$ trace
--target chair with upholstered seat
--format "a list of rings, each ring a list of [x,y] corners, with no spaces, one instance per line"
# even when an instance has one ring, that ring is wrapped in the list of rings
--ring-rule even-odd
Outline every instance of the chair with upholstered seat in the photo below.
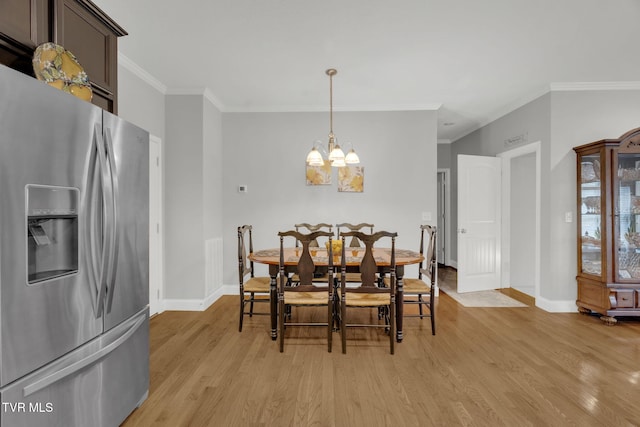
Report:
[[[368,223],[361,223],[356,225],[348,223],[340,223],[336,224],[337,234],[339,240],[341,236],[342,229],[346,229],[346,231],[360,231],[364,228],[368,229],[372,235],[374,224]],[[349,270],[346,274],[346,278],[347,282],[360,282],[361,280],[360,273],[356,272],[349,272]],[[362,247],[362,245],[358,238],[354,236],[349,240],[348,247],[351,248],[358,248]]]
[[[437,265],[436,254],[436,227],[428,225],[421,225],[420,250],[420,254],[426,258],[419,266],[418,278],[403,278],[403,287],[404,305],[418,305],[418,314],[407,314],[407,310],[403,310],[403,317],[416,317],[421,318],[430,317],[431,323],[432,335],[435,335],[435,292]],[[390,283],[385,278],[385,286]],[[423,309],[428,309],[428,315]],[[427,243],[425,249],[425,240]],[[427,235],[425,239],[425,231]]]
[[[338,291],[338,295],[340,302],[340,311],[339,320],[342,342],[342,352],[346,354],[346,332],[348,328],[363,327],[384,328],[389,336],[391,354],[394,354],[395,324],[395,289],[396,279],[395,240],[398,234],[394,232],[381,231],[371,234],[367,234],[357,231],[350,231],[341,233],[343,244],[341,258],[340,287]],[[357,237],[365,246],[365,251],[360,263],[361,282],[357,285],[349,284],[346,279],[347,262],[346,237]],[[373,253],[374,244],[387,237],[390,241],[389,264],[388,268],[389,276],[389,287],[380,287],[376,278],[376,273],[378,269]],[[383,323],[380,323],[380,316],[371,316],[376,320],[371,322],[350,323],[355,310],[360,308],[378,309],[378,313],[382,313]]]
[[[253,253],[252,232],[252,225],[245,225],[238,227],[238,255],[239,277],[240,312],[239,321],[239,331],[242,332],[244,314],[248,314],[251,318],[254,315],[269,315],[270,311],[264,312],[254,312],[254,303],[269,303],[270,287],[270,277],[255,277],[254,272],[254,266],[252,261],[248,259],[248,253]],[[249,311],[245,312],[247,304],[249,307]]]
[[[333,310],[334,302],[333,255],[331,245],[328,250],[328,270],[327,279],[323,282],[314,281],[315,265],[311,254],[312,242],[319,237],[327,237],[330,243],[334,234],[330,232],[320,231],[304,234],[292,230],[278,233],[280,240],[280,250],[278,296],[279,329],[280,351],[284,352],[284,343],[287,327],[296,326],[323,326],[327,328],[328,351],[332,351]],[[300,256],[296,265],[298,280],[297,286],[290,286],[287,281],[284,254],[284,241],[286,237],[294,238],[301,244]],[[327,307],[327,318],[320,322],[313,322],[302,317],[305,310],[296,310],[295,317],[290,314],[289,307],[317,307],[319,306]]]

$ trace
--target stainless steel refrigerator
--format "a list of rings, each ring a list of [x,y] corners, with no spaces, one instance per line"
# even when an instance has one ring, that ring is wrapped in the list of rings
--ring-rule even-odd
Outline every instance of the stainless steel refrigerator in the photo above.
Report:
[[[0,65],[0,399],[0,427],[33,426],[117,426],[147,397],[149,381],[148,270],[148,133],[99,108],[6,67]]]

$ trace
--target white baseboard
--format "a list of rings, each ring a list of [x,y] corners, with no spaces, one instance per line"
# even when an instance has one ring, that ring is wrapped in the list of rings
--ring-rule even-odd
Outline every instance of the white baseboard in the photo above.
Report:
[[[208,307],[206,300],[188,299],[164,299],[164,311],[205,311]]]
[[[204,299],[165,299],[161,301],[162,311],[204,311],[208,308],[223,295],[238,295],[239,293],[238,285],[224,285]]]
[[[240,285],[237,284],[233,285],[223,285],[221,288],[223,296],[224,295],[239,295],[239,286]]]
[[[162,311],[203,311],[208,308],[223,295],[239,295],[239,290],[237,285],[224,285],[206,298],[201,300],[193,299],[165,299],[161,301]],[[567,313],[578,312],[577,307],[574,300],[550,300],[540,297],[536,298],[536,306],[548,312]],[[436,289],[436,296],[440,294],[438,286]]]
[[[535,300],[535,306],[549,312],[566,313],[578,312],[575,300],[549,300],[538,296]]]

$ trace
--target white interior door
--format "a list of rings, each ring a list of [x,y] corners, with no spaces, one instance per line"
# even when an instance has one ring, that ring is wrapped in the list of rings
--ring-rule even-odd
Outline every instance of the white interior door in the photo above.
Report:
[[[150,228],[149,233],[149,294],[150,316],[163,311],[161,306],[163,275],[163,248],[162,225],[162,181],[161,140],[151,134],[150,139],[149,159],[150,163],[149,171],[150,175],[150,182],[149,186],[150,198],[149,210],[150,214],[149,223]]]
[[[458,289],[459,293],[500,288],[501,284],[500,275],[501,271],[500,260],[501,204],[501,159],[493,157],[458,155]]]

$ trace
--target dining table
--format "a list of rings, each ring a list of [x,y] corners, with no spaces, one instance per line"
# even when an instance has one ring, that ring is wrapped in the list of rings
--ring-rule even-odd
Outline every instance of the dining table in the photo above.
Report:
[[[249,254],[248,258],[253,262],[268,265],[270,280],[270,302],[271,336],[272,340],[277,340],[277,282],[280,260],[280,248],[273,248],[255,251]],[[396,272],[396,342],[402,342],[403,338],[403,278],[406,265],[417,264],[424,260],[424,256],[418,252],[406,249],[395,249]],[[388,274],[391,263],[391,248],[373,247],[373,254],[379,274]],[[347,270],[357,272],[365,252],[365,247],[351,247],[345,248],[346,264]],[[301,254],[302,248],[286,247],[283,254],[285,273],[290,274],[296,273],[297,264]],[[329,263],[327,249],[319,248],[311,248],[311,256],[316,267],[327,267]],[[334,255],[333,262],[335,271],[338,275],[341,267],[341,255]]]

